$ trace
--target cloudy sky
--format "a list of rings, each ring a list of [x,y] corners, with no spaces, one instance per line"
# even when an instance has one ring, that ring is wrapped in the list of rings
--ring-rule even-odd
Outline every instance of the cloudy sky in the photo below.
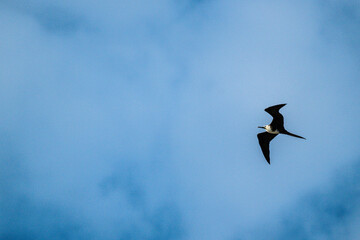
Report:
[[[337,239],[355,240],[360,238],[360,134],[360,2],[355,0],[304,1],[170,0],[145,1],[23,0],[0,0],[0,239],[20,239],[188,240]],[[285,126],[291,132],[306,137],[307,141],[280,135],[271,144],[272,165],[266,163],[257,142],[258,126],[268,124],[272,118],[262,109],[278,103],[288,103],[281,111],[285,116]]]

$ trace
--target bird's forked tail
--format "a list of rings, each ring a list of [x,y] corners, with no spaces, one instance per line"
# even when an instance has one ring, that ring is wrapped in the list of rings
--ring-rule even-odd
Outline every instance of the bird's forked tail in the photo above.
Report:
[[[282,133],[284,134],[295,137],[299,138],[304,139],[306,140],[307,139],[298,135],[296,135],[287,131],[283,132]]]

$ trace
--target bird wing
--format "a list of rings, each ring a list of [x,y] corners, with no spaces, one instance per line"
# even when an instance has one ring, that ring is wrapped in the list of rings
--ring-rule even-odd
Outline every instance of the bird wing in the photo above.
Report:
[[[277,104],[279,105],[275,105],[267,108],[264,110],[270,114],[270,115],[274,117],[278,115],[278,114],[282,115],[279,112],[279,111],[282,107],[286,105],[287,104]]]
[[[276,105],[266,108],[265,111],[270,114],[273,118],[273,120],[270,125],[274,126],[276,130],[277,129],[283,128],[284,123],[284,119],[282,115],[282,114],[279,113],[279,111],[282,107],[286,105],[287,104],[280,104]]]
[[[264,133],[260,133],[257,135],[261,149],[265,158],[270,165],[270,156],[269,145],[271,140],[277,136],[277,134],[273,134],[266,132],[262,132]]]

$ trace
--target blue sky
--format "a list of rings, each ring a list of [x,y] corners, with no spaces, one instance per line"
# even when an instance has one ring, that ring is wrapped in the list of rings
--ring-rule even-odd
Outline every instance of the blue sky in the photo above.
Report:
[[[170,0],[148,1],[86,1],[2,0],[0,7],[0,239],[149,239],[229,240],[252,239],[358,239],[360,235],[360,175],[360,136],[357,129],[360,121],[360,5],[358,1],[246,1],[224,0],[182,1]],[[271,167],[265,162],[257,141],[258,126],[268,124],[272,118],[262,109],[278,103],[288,103],[282,110],[286,128],[291,132],[306,137],[307,141],[279,135],[271,144]]]

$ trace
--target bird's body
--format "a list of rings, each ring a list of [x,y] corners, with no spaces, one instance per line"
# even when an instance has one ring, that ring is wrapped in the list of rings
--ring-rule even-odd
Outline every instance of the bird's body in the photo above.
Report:
[[[287,131],[284,127],[284,121],[283,117],[279,112],[280,108],[281,108],[287,104],[278,104],[280,105],[276,105],[266,108],[265,111],[267,112],[273,117],[273,121],[269,124],[258,128],[263,128],[267,131],[266,132],[260,133],[257,135],[261,149],[268,163],[270,164],[270,154],[269,147],[270,141],[274,138],[279,134],[284,134],[295,137],[304,139],[306,139],[302,137],[291,133]]]
[[[279,134],[279,131],[276,129],[272,129],[270,125],[265,125],[264,127],[266,131],[267,132],[271,134]]]

